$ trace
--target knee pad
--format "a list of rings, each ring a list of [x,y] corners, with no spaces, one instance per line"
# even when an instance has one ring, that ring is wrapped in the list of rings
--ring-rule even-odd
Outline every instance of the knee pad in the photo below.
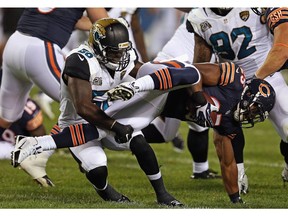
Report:
[[[151,147],[150,146],[144,137],[145,136],[139,135],[134,137],[133,137],[130,142],[130,148],[133,154],[138,155],[139,153],[143,154],[142,153],[147,151],[150,150]]]
[[[98,167],[94,169],[93,169],[86,173],[86,178],[93,184],[95,188],[101,190],[105,188],[107,183],[107,181],[108,171],[106,166],[100,166],[102,167]]]

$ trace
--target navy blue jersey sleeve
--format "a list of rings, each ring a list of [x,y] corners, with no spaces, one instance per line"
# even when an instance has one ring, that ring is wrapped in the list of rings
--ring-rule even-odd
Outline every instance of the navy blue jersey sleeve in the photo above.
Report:
[[[66,59],[65,68],[64,66],[63,74],[65,74],[71,77],[78,78],[80,79],[89,81],[90,75],[89,65],[86,59],[82,54],[78,53],[73,53]]]
[[[279,25],[283,23],[288,22],[288,7],[282,7],[280,8],[271,8],[267,9],[266,16],[268,28],[269,28],[272,34],[274,34],[274,29]]]

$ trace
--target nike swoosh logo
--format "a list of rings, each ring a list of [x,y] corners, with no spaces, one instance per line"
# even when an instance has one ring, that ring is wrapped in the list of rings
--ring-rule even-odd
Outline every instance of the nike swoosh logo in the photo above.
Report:
[[[82,56],[78,54],[79,59],[82,61],[84,61],[84,57],[82,57]]]

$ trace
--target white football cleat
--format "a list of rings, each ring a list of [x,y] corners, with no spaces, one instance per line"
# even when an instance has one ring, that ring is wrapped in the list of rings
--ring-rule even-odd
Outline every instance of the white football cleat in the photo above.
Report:
[[[40,185],[44,187],[54,186],[53,182],[51,180],[47,175],[46,170],[46,165],[50,156],[51,156],[51,153],[45,151],[37,155],[37,157],[33,156],[33,155],[28,157],[23,161],[20,164],[21,169],[22,169],[28,174]]]
[[[21,135],[17,135],[19,136],[16,136],[16,141],[14,151],[11,152],[11,163],[13,167],[16,167],[29,156],[31,155],[35,155],[41,153],[43,150],[41,146],[39,145],[37,140],[33,137],[26,137]]]

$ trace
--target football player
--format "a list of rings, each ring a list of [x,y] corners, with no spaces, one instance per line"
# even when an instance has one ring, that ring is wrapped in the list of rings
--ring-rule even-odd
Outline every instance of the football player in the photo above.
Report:
[[[259,11],[261,16],[262,22],[266,23],[270,31],[273,36],[273,45],[270,50],[264,62],[260,68],[255,72],[255,77],[265,79],[270,76],[275,72],[279,72],[283,71],[288,68],[288,9],[286,6],[281,8],[268,8],[264,14],[264,11]],[[277,100],[282,102],[286,104],[286,106],[280,105],[272,114],[271,118],[275,125],[278,132],[281,136],[282,139],[280,143],[280,147],[281,153],[284,157],[285,162],[285,166],[282,172],[282,178],[284,182],[288,182],[288,141],[287,139],[288,135],[287,126],[288,122],[287,115],[287,102],[285,103],[286,99],[287,87],[283,83],[279,87],[277,94]],[[285,112],[278,108],[283,108]]]
[[[275,96],[273,89],[268,83],[255,80],[250,85],[241,99],[245,78],[243,71],[233,64],[227,63],[218,65],[212,64],[201,64],[182,68],[186,64],[176,61],[153,63],[147,63],[142,66],[138,73],[140,76],[157,70],[155,73],[138,79],[134,82],[120,84],[120,86],[108,91],[110,96],[113,100],[118,99],[130,99],[128,103],[119,101],[121,109],[119,112],[116,104],[108,108],[105,112],[113,115],[117,120],[129,116],[129,121],[132,122],[133,128],[139,129],[148,124],[158,113],[171,118],[177,118],[184,121],[192,121],[203,126],[214,127],[215,131],[214,141],[220,161],[225,188],[230,198],[233,203],[241,203],[237,181],[237,169],[232,146],[233,138],[237,137],[241,131],[241,125],[239,121],[244,122],[254,123],[254,119],[261,121],[267,119],[267,114],[272,108],[274,104]],[[204,87],[204,91],[212,96],[215,104],[220,108],[213,120],[208,116],[214,110],[212,105],[207,102],[200,87],[195,84],[201,82],[197,82],[193,85],[194,93],[190,96],[187,91],[182,89],[176,91],[177,85],[182,85],[187,86],[188,82],[195,80],[196,68],[200,70],[203,77],[203,84],[213,85]],[[52,136],[51,142],[55,142],[57,148],[83,144],[83,142],[79,139],[72,141],[71,136],[71,129],[66,128],[59,134]],[[23,144],[29,146],[27,150],[22,149],[20,154],[35,154],[33,144],[42,150],[50,149],[48,142],[45,144],[41,137],[27,139],[23,138],[18,144],[19,146]],[[92,134],[96,140],[97,138],[94,126],[82,125],[84,134],[91,134],[85,140],[90,139]],[[168,98],[164,94],[159,91],[154,92],[150,94],[140,92],[155,89],[168,91],[171,87],[173,91],[170,92]],[[263,86],[263,92],[267,93],[265,96],[258,94],[259,90],[259,86]],[[155,96],[164,98],[165,103],[160,101],[156,104]],[[235,114],[242,117],[237,118],[238,122],[233,119]],[[248,104],[247,108],[240,106],[240,104]],[[256,110],[250,108],[257,103]],[[187,107],[192,107],[190,113]],[[66,143],[62,143],[65,136]],[[179,68],[170,68],[177,65]],[[103,140],[107,144],[107,138]],[[15,152],[19,152],[16,146]],[[161,113],[159,110],[165,110]],[[256,94],[258,98],[254,97]]]
[[[46,135],[46,130],[43,124],[43,118],[42,113],[39,106],[32,100],[28,98],[27,102],[26,102],[23,114],[21,118],[4,131],[0,138],[0,159],[11,159],[11,152],[13,151],[15,142],[15,135],[35,136],[39,136]],[[51,180],[47,175],[46,170],[46,165],[48,158],[52,155],[54,151],[51,151],[43,152],[37,157],[29,157],[20,163],[20,167],[28,174],[32,177],[35,182],[44,187],[55,186]],[[0,86],[2,79],[2,70],[0,70]]]
[[[106,156],[102,146],[116,150],[131,150],[135,156],[141,168],[147,176],[156,194],[158,204],[173,206],[182,206],[182,204],[171,195],[165,188],[157,160],[153,150],[146,141],[141,132],[136,130],[137,126],[131,127],[128,123],[126,118],[116,118],[116,114],[120,116],[124,114],[130,113],[128,107],[118,106],[116,102],[112,107],[108,100],[106,92],[121,82],[132,80],[140,65],[138,61],[136,51],[132,48],[128,33],[127,24],[123,19],[106,18],[98,20],[93,26],[90,31],[88,43],[84,43],[77,48],[71,51],[66,60],[61,81],[61,98],[60,107],[61,113],[58,121],[60,129],[75,129],[75,133],[76,137],[65,137],[73,141],[71,146],[77,146],[70,149],[77,161],[86,172],[86,176],[98,193],[104,200],[119,201],[129,201],[128,198],[114,190],[108,185],[107,176],[108,176]],[[93,132],[84,137],[83,131],[86,126],[73,126],[74,124],[89,123],[93,126]],[[55,142],[49,137],[42,137],[45,144],[53,142],[48,148],[56,148]],[[27,152],[20,155],[14,151],[13,156],[16,162],[21,160]],[[78,146],[77,141],[84,142],[89,141],[84,145]],[[113,108],[121,111],[113,115]],[[91,140],[91,136],[96,138]]]
[[[56,101],[60,101],[59,95],[60,89],[60,74],[64,64],[64,59],[61,50],[67,42],[75,26],[80,28],[86,31],[85,19],[80,22],[83,12],[87,9],[83,8],[25,8],[14,32],[9,38],[5,46],[3,56],[3,69],[2,84],[0,90],[0,135],[1,137],[5,130],[22,117],[27,100],[31,89],[34,84],[38,86],[44,92]],[[88,8],[87,11],[90,17],[93,22],[102,17],[107,17],[107,11],[103,8]],[[46,154],[48,160],[49,155]]]
[[[255,72],[263,63],[272,45],[272,40],[268,29],[253,8],[197,8],[190,11],[188,18],[187,27],[189,31],[194,32],[195,43],[194,58],[204,62],[210,59],[213,51],[220,62],[230,61],[235,63],[242,67],[248,80],[252,79]],[[288,118],[286,114],[288,110],[288,105],[285,100],[281,100],[281,95],[288,95],[288,88],[283,77],[280,73],[276,73],[264,79],[272,85],[277,95],[277,101],[269,116],[269,118],[273,123],[283,142],[287,142],[287,136],[284,131],[285,125],[285,119]],[[248,183],[244,168],[243,159],[244,137],[242,142],[238,142],[237,146],[238,152],[235,156],[239,162],[238,167],[239,173],[239,185],[243,185],[242,192],[246,193],[248,189]]]
[[[192,172],[191,179],[212,179],[221,177],[214,170],[209,169],[208,156],[208,129],[192,123],[188,126],[192,128],[189,132],[187,140],[189,151],[193,159],[192,168]],[[189,33],[186,28],[186,22],[188,14],[190,9],[185,10],[181,8],[182,11],[186,13],[183,19],[183,23],[178,27],[175,33],[172,37],[158,54],[154,60],[157,61],[173,58],[180,56],[185,57],[188,62],[192,63],[194,56],[194,34]],[[177,136],[177,131],[180,125],[180,121],[174,118],[170,118],[158,117],[146,128],[142,130],[146,138],[150,142],[155,142],[159,143],[163,142],[172,141],[173,145],[178,150],[183,150],[184,146],[184,141],[180,142],[179,134]],[[198,132],[195,136],[193,132],[193,128],[197,128]],[[215,62],[214,54],[209,62]],[[195,63],[202,62],[200,61],[194,60]]]

